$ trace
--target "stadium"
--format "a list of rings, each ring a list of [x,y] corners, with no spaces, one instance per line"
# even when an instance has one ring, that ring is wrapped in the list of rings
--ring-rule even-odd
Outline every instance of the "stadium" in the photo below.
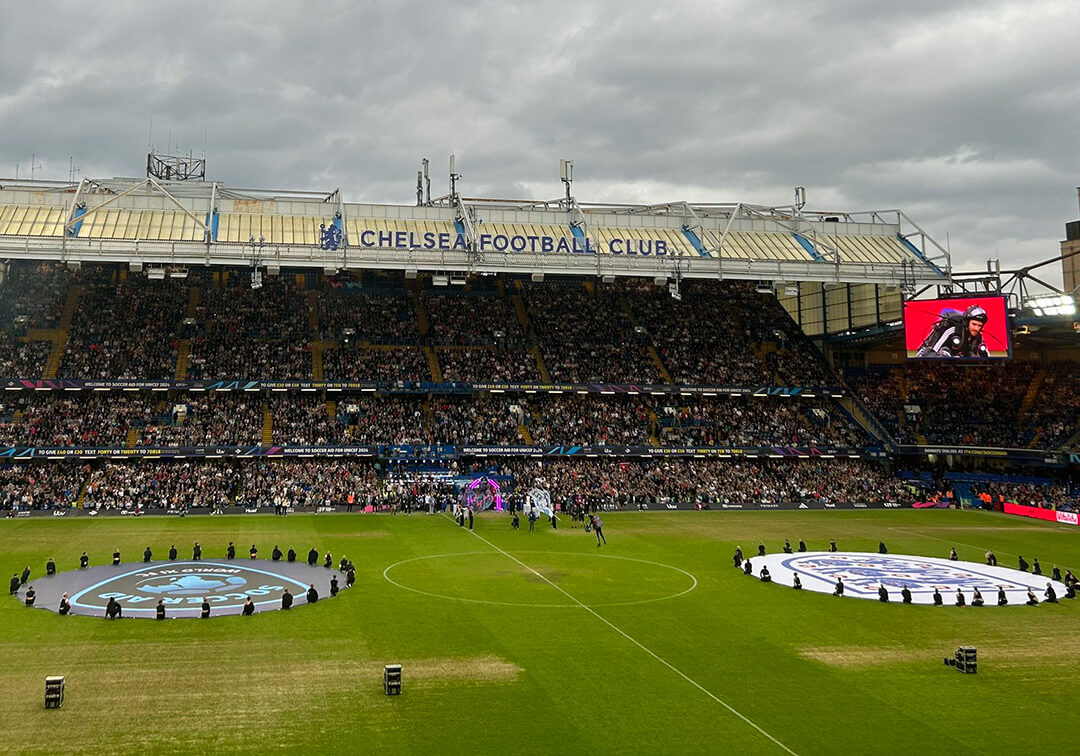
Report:
[[[0,611],[5,634],[5,751],[211,751],[610,752],[1067,751],[1072,739],[1060,720],[1078,671],[1066,640],[1076,632],[1077,515],[1078,343],[1071,296],[1059,290],[1037,297],[1034,271],[954,272],[947,251],[902,211],[809,213],[799,188],[792,204],[578,204],[564,163],[565,197],[545,201],[469,198],[456,189],[434,199],[421,172],[415,206],[347,203],[340,192],[260,191],[180,178],[183,160],[150,154],[145,179],[3,182],[0,191],[0,303],[2,552],[13,594]],[[45,699],[41,678],[63,677]],[[385,675],[400,664],[400,688]]]

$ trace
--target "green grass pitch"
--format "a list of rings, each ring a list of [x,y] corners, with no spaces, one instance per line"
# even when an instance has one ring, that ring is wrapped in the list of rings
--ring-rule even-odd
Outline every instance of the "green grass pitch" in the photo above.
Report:
[[[979,562],[989,547],[1010,567],[1018,555],[1080,569],[1080,532],[991,513],[946,511],[800,512],[636,512],[605,515],[606,548],[580,529],[512,531],[505,515],[481,515],[474,536],[443,517],[345,515],[249,516],[76,520],[33,519],[0,522],[0,565],[6,577],[30,564],[36,578],[53,555],[61,571],[74,568],[82,548],[103,564],[116,546],[133,562],[149,544],[160,558],[174,542],[184,557],[198,538],[207,557],[221,558],[230,539],[244,555],[253,541],[267,557],[274,545],[346,555],[358,565],[357,586],[334,599],[285,613],[193,620],[111,622],[26,609],[10,598],[0,603],[0,699],[4,705],[0,752],[268,752],[275,748],[300,753],[785,753],[1041,753],[1073,752],[1069,707],[1080,695],[1080,665],[1072,648],[1080,628],[1080,601],[1053,606],[967,609],[906,606],[801,592],[744,577],[729,560],[736,543],[749,553],[762,538],[772,552],[788,537],[821,549],[834,536],[843,550],[875,551],[883,539],[891,552],[943,556],[955,545],[961,558]],[[979,647],[980,673],[964,676],[942,666],[942,658],[964,643]],[[66,675],[68,696],[61,711],[43,709],[44,676]],[[387,698],[381,688],[382,665],[403,663],[404,694]]]

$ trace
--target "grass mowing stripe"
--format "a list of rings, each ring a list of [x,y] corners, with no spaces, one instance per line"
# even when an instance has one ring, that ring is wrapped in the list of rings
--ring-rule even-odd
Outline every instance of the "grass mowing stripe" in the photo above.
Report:
[[[532,573],[564,595],[576,605],[592,615],[652,657],[671,670],[743,721],[784,751],[792,756],[798,756],[794,751],[747,717],[673,665],[571,594],[536,570],[474,531],[470,529],[469,533]]]

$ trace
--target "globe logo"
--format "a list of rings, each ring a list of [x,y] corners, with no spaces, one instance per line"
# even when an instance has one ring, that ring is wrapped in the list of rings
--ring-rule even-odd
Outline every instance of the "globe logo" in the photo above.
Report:
[[[245,578],[237,576],[222,576],[204,573],[162,578],[153,578],[139,582],[136,587],[140,592],[164,596],[199,595],[236,590],[248,582]]]

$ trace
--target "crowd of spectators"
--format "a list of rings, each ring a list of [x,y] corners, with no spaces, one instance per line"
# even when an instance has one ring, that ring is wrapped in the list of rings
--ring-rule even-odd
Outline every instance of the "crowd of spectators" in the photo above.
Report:
[[[518,427],[521,423],[521,410],[514,399],[508,399],[503,395],[470,398],[469,397],[443,396],[433,397],[431,401],[432,421],[431,439],[434,443],[462,445],[510,445],[524,443],[518,432]]]
[[[326,349],[322,351],[323,376],[326,381],[372,381],[389,384],[428,381],[432,380],[431,369],[426,355],[420,348],[364,348],[354,345]]]
[[[257,461],[239,466],[239,492],[237,501],[247,507],[261,507],[282,506],[293,508],[345,505],[350,494],[362,501],[380,497],[384,494],[384,486],[371,461],[349,460],[282,459],[280,460]]]
[[[976,502],[985,508],[992,509],[1005,502],[1035,507],[1065,511],[1077,511],[1080,507],[1080,492],[1065,484],[1052,482],[1040,483],[987,482],[972,484],[972,491]]]
[[[541,378],[534,355],[528,352],[517,350],[496,348],[437,348],[437,355],[444,381],[451,382],[478,383],[499,383],[512,382],[516,383],[539,382]]]
[[[818,502],[823,504],[911,502],[911,491],[882,466],[858,460],[747,460],[654,459],[650,460],[571,460],[550,462],[535,460],[513,460],[499,463],[500,471],[513,475],[516,490],[538,487],[549,492],[552,501],[564,509],[581,504],[589,509],[654,507],[672,503],[690,504],[700,508],[722,508],[725,504]]]
[[[53,346],[52,341],[25,341],[18,337],[10,330],[1,330],[0,335],[0,377],[9,378],[22,378],[37,379],[42,377],[46,363]]]
[[[797,399],[732,397],[712,399],[685,398],[674,400],[661,400],[658,411],[663,443],[667,445],[730,446],[822,446],[865,447],[871,440],[866,434],[841,415],[827,403]]]
[[[0,465],[0,511],[11,514],[22,511],[69,508],[76,502],[86,475],[86,469],[69,461],[57,462],[42,462],[16,463]]]
[[[346,329],[351,329],[350,340],[381,345],[416,345],[419,339],[418,319],[409,296],[404,290],[397,289],[381,291],[360,290],[352,281],[334,279],[319,295],[319,325],[325,339],[333,341],[344,340]]]
[[[227,506],[233,502],[240,477],[237,467],[229,461],[203,460],[197,461],[104,462],[89,473],[83,499],[83,506],[88,509],[124,509],[128,510],[161,509],[171,511],[183,511],[194,508],[215,508]]]
[[[517,317],[509,301],[494,294],[445,294],[425,293],[422,298],[430,327],[424,341],[441,346],[486,346],[520,350],[525,348],[526,340]]]
[[[151,280],[139,275],[128,275],[122,283],[115,282],[116,270],[87,273],[84,290],[72,321],[71,330],[56,377],[79,379],[174,379],[178,347],[188,299],[188,288],[174,280]]]
[[[653,414],[648,400],[638,396],[594,396],[529,395],[520,401],[524,416],[524,424],[532,438],[533,444],[538,446],[559,445],[648,445],[653,431]]]
[[[271,394],[269,407],[273,421],[272,428],[273,445],[338,445],[351,442],[360,443],[349,439],[349,424],[340,421],[338,417],[329,415],[326,400],[307,394]]]

